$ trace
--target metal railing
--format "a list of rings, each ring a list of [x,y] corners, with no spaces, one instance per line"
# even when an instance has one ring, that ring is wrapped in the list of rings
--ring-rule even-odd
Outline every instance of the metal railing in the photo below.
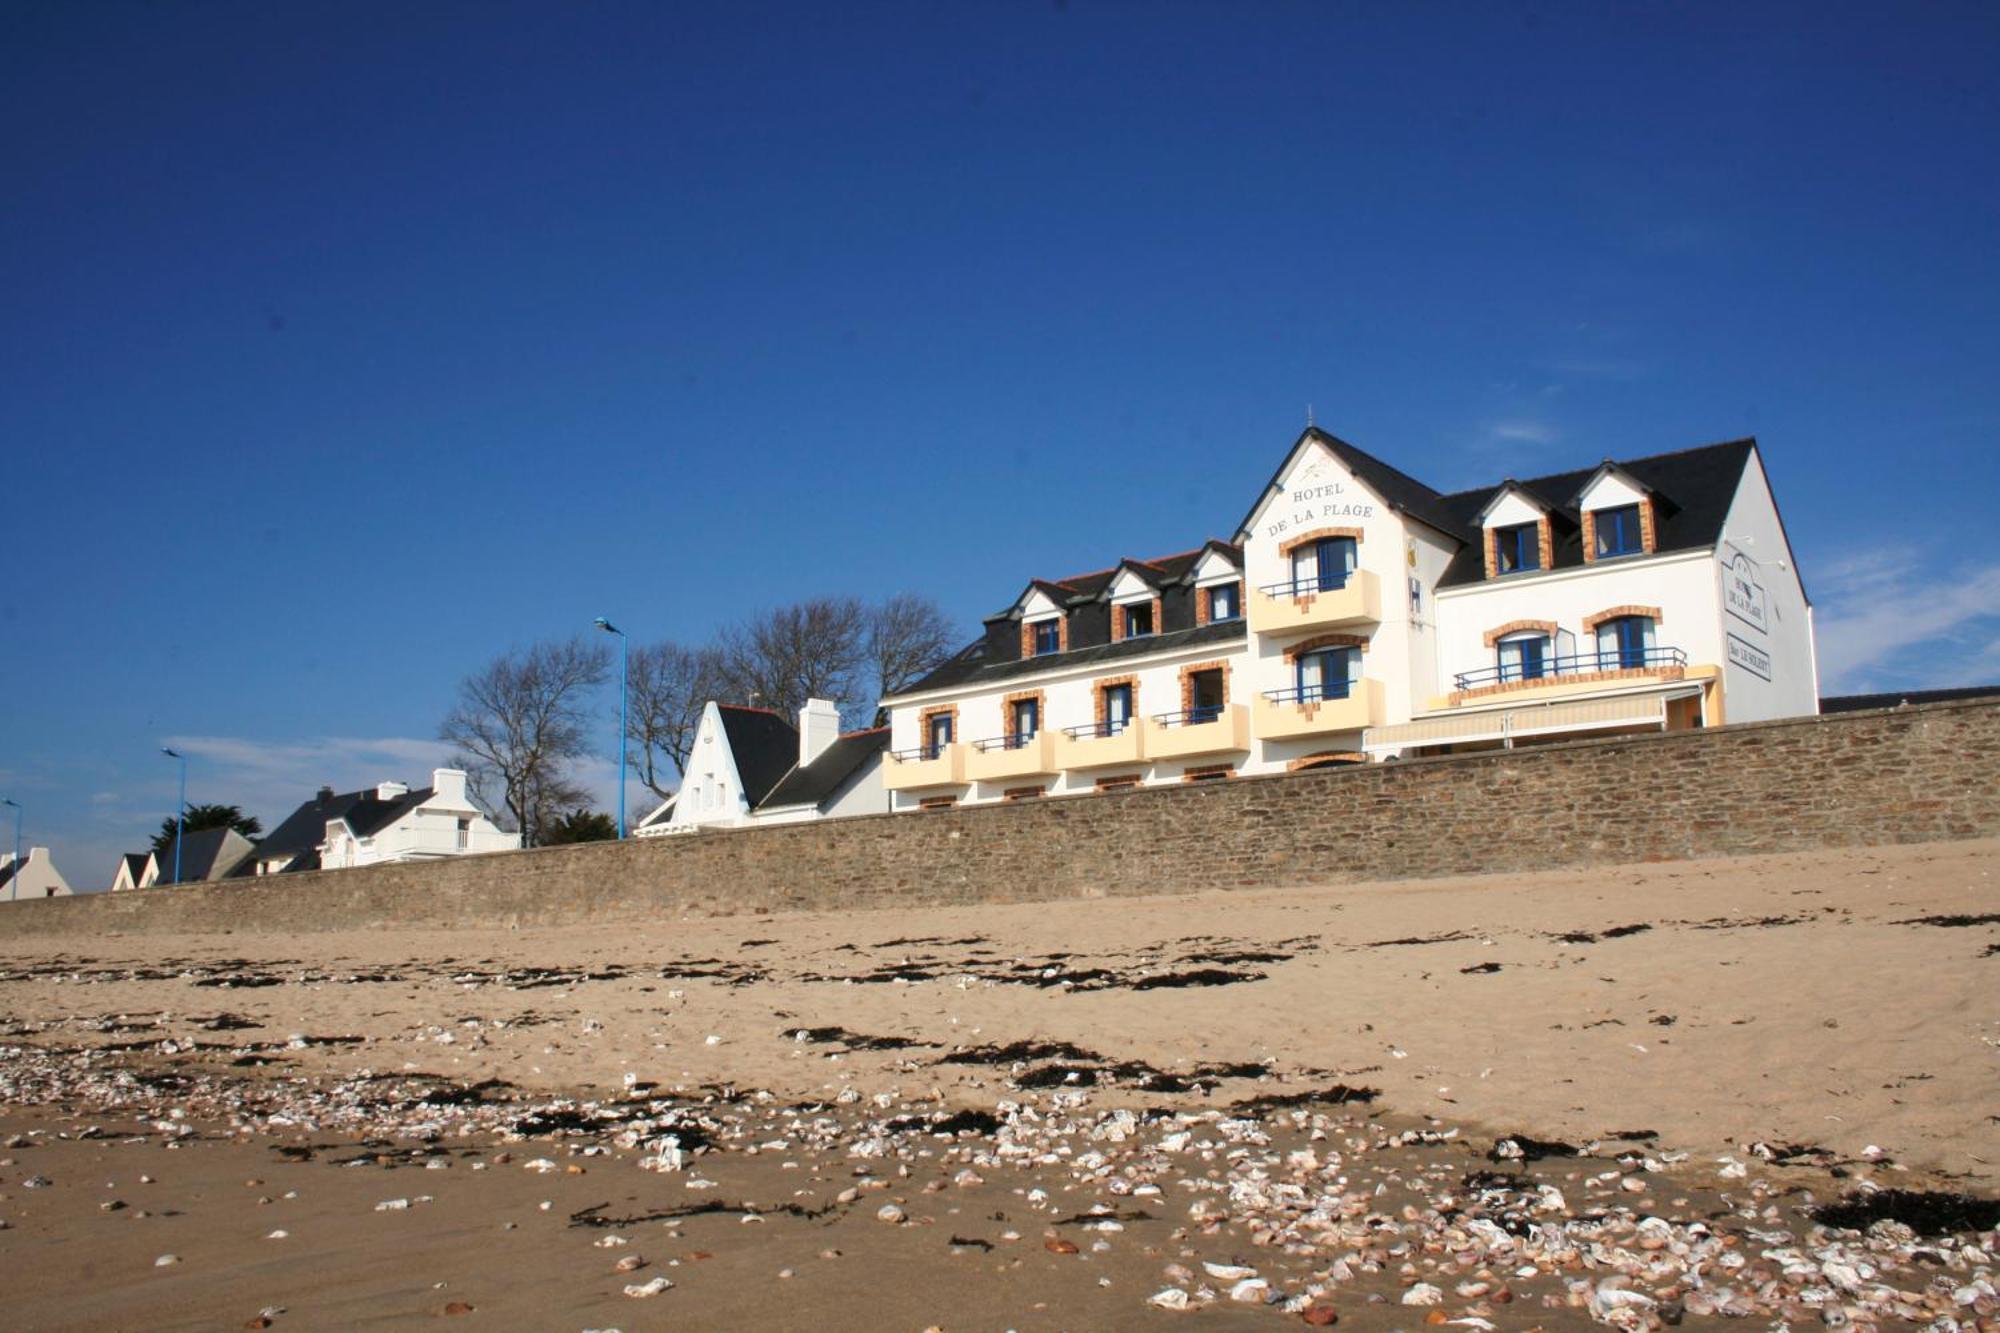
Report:
[[[1122,734],[1132,726],[1132,719],[1112,720],[1063,728],[1063,734],[1074,740],[1111,737]]]
[[[1297,597],[1322,592],[1336,591],[1345,587],[1354,571],[1343,570],[1331,573],[1260,586],[1259,591],[1274,598],[1285,597]]]
[[[1225,705],[1218,704],[1197,707],[1187,710],[1153,715],[1153,721],[1163,727],[1189,726],[1206,724],[1221,719],[1226,710]]]
[[[1638,670],[1669,667],[1683,667],[1688,663],[1685,651],[1676,647],[1606,649],[1571,655],[1543,658],[1539,664],[1510,663],[1454,675],[1455,689],[1466,690],[1497,684],[1518,683],[1613,670]]]
[[[1013,750],[1023,748],[1033,742],[1039,734],[1039,730],[1010,733],[973,742],[974,748],[983,753],[998,750]]]
[[[890,751],[890,758],[898,762],[922,762],[940,759],[951,742],[944,741],[912,748]]]
[[[1343,679],[1318,685],[1293,687],[1286,689],[1264,691],[1262,696],[1275,703],[1308,703],[1349,698],[1355,682]]]

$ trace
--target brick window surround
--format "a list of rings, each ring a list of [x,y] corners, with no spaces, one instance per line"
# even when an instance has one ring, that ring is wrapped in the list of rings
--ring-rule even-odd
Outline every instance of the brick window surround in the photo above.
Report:
[[[1524,620],[1511,621],[1486,631],[1483,636],[1483,641],[1486,647],[1493,648],[1503,638],[1519,633],[1538,632],[1553,639],[1559,630],[1556,621]]]
[[[1095,789],[1100,792],[1138,788],[1142,782],[1142,775],[1134,773],[1103,777],[1095,780]]]
[[[1306,532],[1293,537],[1280,544],[1279,549],[1280,556],[1288,559],[1294,550],[1324,539],[1341,538],[1350,538],[1359,543],[1363,540],[1364,530],[1353,527],[1324,527]]]
[[[1231,764],[1216,764],[1189,768],[1184,771],[1181,780],[1184,784],[1210,780],[1232,778],[1235,773],[1235,766]]]
[[[1034,649],[1034,634],[1036,626],[1054,619],[1059,626],[1058,654],[1069,651],[1069,624],[1067,615],[1056,617],[1043,617],[1033,622],[1023,620],[1021,624],[1020,657],[1026,659],[1036,656]]]
[[[1641,554],[1654,554],[1657,549],[1656,510],[1653,497],[1644,495],[1636,503],[1640,524]],[[1593,563],[1598,558],[1595,549],[1595,534],[1596,510],[1585,510],[1582,516],[1581,527],[1583,558],[1586,563]]]
[[[1243,604],[1243,584],[1240,578],[1233,583],[1221,583],[1199,586],[1194,589],[1195,615],[1195,625],[1199,627],[1211,623],[1210,604],[1210,594],[1217,587],[1234,587],[1236,591],[1238,612],[1238,619],[1242,618]]]
[[[1014,734],[1014,706],[1017,702],[1032,700],[1036,702],[1037,728],[1038,736],[1047,730],[1050,722],[1043,690],[1037,690],[1014,692],[1003,697],[1001,708],[1001,735],[1010,736]]]
[[[1545,513],[1536,522],[1539,564],[1537,572],[1547,571],[1553,567],[1553,539],[1551,519]],[[1483,543],[1484,562],[1486,577],[1490,579],[1500,575],[1498,556],[1498,527],[1490,527],[1484,530]],[[1519,525],[1503,525],[1510,527]]]
[[[1110,625],[1111,642],[1121,642],[1125,637],[1126,608],[1133,605],[1150,604],[1154,637],[1164,632],[1162,598],[1157,595],[1150,599],[1150,603],[1115,603],[1111,606]]]
[[[1046,785],[1007,788],[1003,795],[1006,801],[1016,801],[1040,798],[1046,795]]]
[[[1594,633],[1599,626],[1607,621],[1628,616],[1649,617],[1657,626],[1663,623],[1661,609],[1655,606],[1621,605],[1605,609],[1584,618],[1582,623],[1585,630]]]
[[[1180,712],[1187,713],[1194,708],[1194,690],[1193,677],[1199,673],[1211,670],[1221,670],[1222,676],[1224,706],[1227,707],[1230,697],[1230,662],[1226,659],[1192,664],[1182,667],[1179,674]]]
[[[1121,685],[1129,686],[1131,690],[1131,710],[1127,720],[1129,725],[1136,725],[1141,716],[1139,676],[1131,674],[1122,676],[1098,679],[1092,682],[1094,720],[1101,731],[1108,720],[1107,713],[1106,690]]]
[[[950,718],[951,735],[954,743],[965,740],[960,731],[957,705],[935,705],[924,709],[920,712],[918,745],[927,751],[930,745],[931,721],[934,717],[942,716]]]
[[[1341,763],[1362,764],[1368,762],[1367,757],[1363,752],[1342,751],[1340,752],[1322,752],[1301,757],[1287,763],[1287,772],[1296,772],[1308,767],[1322,764]]]
[[[1366,653],[1369,646],[1368,639],[1362,636],[1340,633],[1330,633],[1312,637],[1286,649],[1284,655],[1286,662],[1295,662],[1300,655],[1320,649],[1335,647],[1348,647]]]

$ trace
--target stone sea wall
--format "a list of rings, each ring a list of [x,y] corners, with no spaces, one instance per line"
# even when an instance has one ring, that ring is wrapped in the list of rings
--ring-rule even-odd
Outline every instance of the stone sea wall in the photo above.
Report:
[[[2000,702],[1974,701],[1545,746],[1495,753],[988,806],[569,847],[0,905],[0,937],[524,926],[766,911],[885,909],[1351,882],[2000,836]]]

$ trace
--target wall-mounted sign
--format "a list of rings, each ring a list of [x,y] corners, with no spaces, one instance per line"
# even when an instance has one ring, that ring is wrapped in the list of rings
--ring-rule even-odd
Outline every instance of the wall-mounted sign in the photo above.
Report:
[[[1768,682],[1772,680],[1772,660],[1769,653],[1732,633],[1726,634],[1726,649],[1728,661]]]
[[[1756,563],[1740,551],[1734,551],[1723,567],[1722,578],[1725,607],[1730,614],[1761,633],[1768,633],[1767,600]]]

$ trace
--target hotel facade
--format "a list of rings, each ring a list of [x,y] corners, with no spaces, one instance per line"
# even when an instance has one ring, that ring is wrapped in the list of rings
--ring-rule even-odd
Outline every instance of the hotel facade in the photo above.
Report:
[[[1817,712],[1812,614],[1755,441],[1735,441],[1444,495],[1323,430],[1309,429],[1297,440],[1229,540],[1056,580],[1032,579],[971,645],[909,689],[884,701],[892,728],[882,781],[896,810],[1033,798],[1518,746],[1589,736],[1691,728]]]

